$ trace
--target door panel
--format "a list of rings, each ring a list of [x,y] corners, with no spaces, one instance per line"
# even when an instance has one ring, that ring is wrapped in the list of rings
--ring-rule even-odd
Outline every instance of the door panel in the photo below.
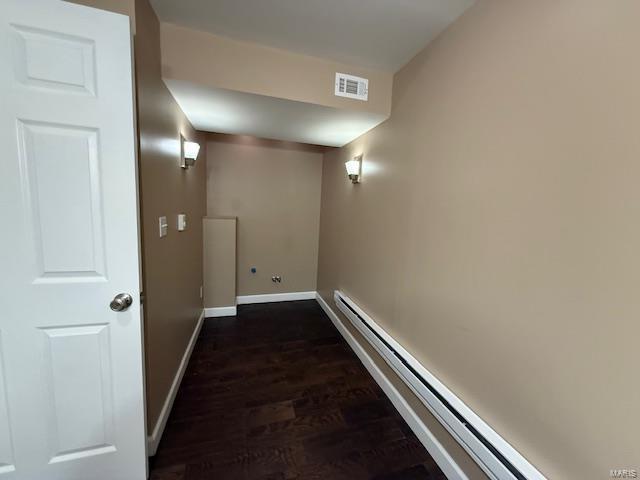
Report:
[[[108,305],[115,295],[125,292],[139,299],[139,260],[131,34],[127,17],[57,0],[0,0],[0,146],[0,217],[6,220],[0,236],[0,399],[0,480],[142,480],[146,478],[146,445],[141,315],[137,300],[124,312],[113,312]]]
[[[113,431],[114,411],[112,386],[111,353],[108,324],[69,327],[43,329],[44,339],[45,362],[48,372],[45,381],[48,386],[49,394],[47,401],[49,407],[48,418],[49,446],[52,463],[66,461],[88,456],[109,453],[115,451]],[[83,427],[91,424],[90,430]]]
[[[42,123],[25,122],[18,120],[18,136],[21,149],[20,158],[22,169],[26,176],[23,189],[30,206],[36,259],[38,259],[36,281],[97,279],[104,279],[103,221],[100,188],[98,149],[98,132],[94,129]]]
[[[0,474],[7,473],[14,471],[13,460],[13,451],[8,409],[7,400],[7,395],[5,383],[3,352],[3,341],[2,332],[0,329]]]
[[[12,24],[12,31],[14,71],[17,81],[29,87],[57,90],[65,93],[71,92],[95,96],[95,72],[96,68],[94,56],[95,42],[88,38],[75,37],[58,32],[44,30]],[[55,58],[57,62],[51,62],[51,58]]]

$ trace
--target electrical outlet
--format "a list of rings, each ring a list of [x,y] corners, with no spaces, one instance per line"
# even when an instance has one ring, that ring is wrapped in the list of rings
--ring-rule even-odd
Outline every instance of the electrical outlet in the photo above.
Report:
[[[282,277],[279,275],[276,275],[272,276],[272,282],[277,283],[281,283],[282,281]]]

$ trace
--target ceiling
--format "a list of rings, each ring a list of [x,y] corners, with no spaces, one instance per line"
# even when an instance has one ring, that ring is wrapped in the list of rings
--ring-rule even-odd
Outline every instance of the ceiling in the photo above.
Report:
[[[386,119],[385,115],[365,112],[351,111],[284,99],[204,86],[181,80],[165,79],[165,83],[180,106],[194,127],[199,130],[222,133],[252,135],[257,137],[328,146],[342,146],[374,127]]]
[[[476,0],[179,0],[150,0],[161,21],[172,23],[244,41],[251,42],[358,66],[395,72],[407,62],[469,7]]]

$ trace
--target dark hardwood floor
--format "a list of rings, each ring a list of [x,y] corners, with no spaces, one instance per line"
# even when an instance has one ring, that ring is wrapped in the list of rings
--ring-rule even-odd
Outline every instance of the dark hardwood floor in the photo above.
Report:
[[[294,302],[239,306],[237,317],[206,319],[197,342],[156,455],[150,462],[152,480],[198,480],[371,479],[382,480],[445,479],[443,474],[315,301]]]

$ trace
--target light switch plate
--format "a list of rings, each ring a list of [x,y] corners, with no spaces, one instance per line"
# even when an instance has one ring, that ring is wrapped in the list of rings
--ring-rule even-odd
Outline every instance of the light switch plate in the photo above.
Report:
[[[166,236],[168,231],[168,227],[167,218],[166,216],[162,216],[160,217],[159,218],[159,237],[162,238]]]
[[[178,231],[182,231],[186,230],[187,226],[187,218],[186,214],[179,214],[177,217],[177,229]]]

